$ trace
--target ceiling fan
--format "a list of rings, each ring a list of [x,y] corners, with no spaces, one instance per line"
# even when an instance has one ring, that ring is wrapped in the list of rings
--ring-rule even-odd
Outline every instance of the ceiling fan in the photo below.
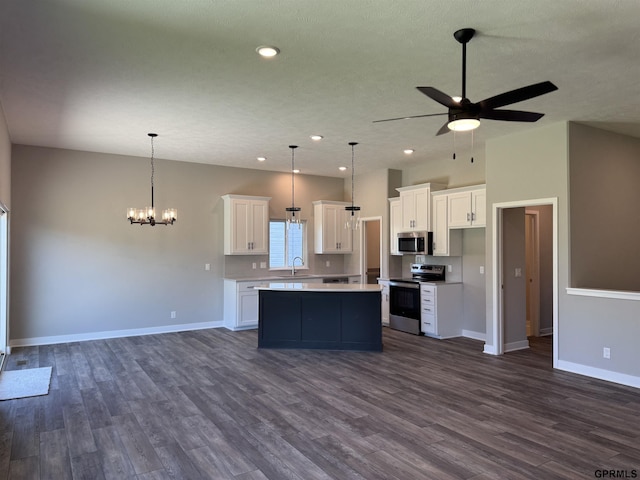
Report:
[[[444,134],[451,130],[458,131],[463,131],[475,129],[480,125],[480,119],[525,122],[535,122],[545,115],[540,113],[516,110],[497,110],[498,108],[549,93],[558,89],[552,82],[548,81],[538,83],[510,91],[488,98],[477,103],[472,103],[466,96],[466,45],[473,37],[476,31],[471,28],[464,28],[455,32],[454,37],[462,46],[462,97],[454,98],[433,87],[416,87],[420,92],[444,106],[448,108],[448,112],[393,118],[373,121],[375,123],[425,117],[448,115],[448,121],[438,130],[437,135]]]

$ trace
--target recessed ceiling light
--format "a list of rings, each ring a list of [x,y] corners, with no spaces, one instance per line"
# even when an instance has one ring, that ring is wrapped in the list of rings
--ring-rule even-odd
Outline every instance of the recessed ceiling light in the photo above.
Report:
[[[266,161],[266,157],[262,156],[257,157],[257,160],[261,162],[262,162]]]
[[[347,169],[348,168],[344,166],[340,166],[339,169],[341,171],[346,171]]]
[[[415,152],[414,151],[413,149],[405,149],[404,152],[405,154],[409,155]]]
[[[323,137],[322,135],[311,135],[310,138],[315,141],[318,141],[324,138]]]
[[[280,52],[279,48],[272,46],[261,46],[257,47],[256,52],[263,57],[270,58],[275,56],[279,54]]]
[[[295,169],[294,168],[293,173],[297,174],[301,172],[300,171],[299,169]]]

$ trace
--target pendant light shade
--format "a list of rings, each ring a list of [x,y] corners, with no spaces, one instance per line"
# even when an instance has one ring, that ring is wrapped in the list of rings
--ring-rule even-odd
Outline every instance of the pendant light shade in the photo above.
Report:
[[[345,229],[357,230],[359,223],[359,215],[360,207],[354,204],[355,193],[354,188],[354,177],[355,173],[354,168],[354,147],[359,143],[355,142],[349,142],[351,149],[351,205],[345,207],[345,210],[350,213],[347,220],[345,224]]]
[[[154,158],[154,139],[159,135],[155,133],[147,133],[151,140],[151,206],[140,208],[131,207],[127,209],[127,218],[131,224],[149,225],[154,226],[157,224],[168,225],[172,225],[177,219],[177,210],[173,208],[169,208],[162,211],[162,220],[156,219],[156,216],[154,202],[154,175],[155,171]]]
[[[293,225],[300,226],[301,220],[300,214],[301,208],[295,206],[295,153],[294,155],[295,149],[299,147],[296,145],[290,145],[289,147],[291,150],[291,195],[292,199],[291,202],[291,206],[286,208],[286,221],[288,229]]]

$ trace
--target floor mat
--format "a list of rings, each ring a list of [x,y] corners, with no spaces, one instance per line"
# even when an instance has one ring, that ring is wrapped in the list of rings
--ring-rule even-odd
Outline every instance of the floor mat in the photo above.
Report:
[[[48,394],[52,370],[52,366],[39,368],[20,370],[4,371],[0,373],[0,400],[5,400],[44,395]]]

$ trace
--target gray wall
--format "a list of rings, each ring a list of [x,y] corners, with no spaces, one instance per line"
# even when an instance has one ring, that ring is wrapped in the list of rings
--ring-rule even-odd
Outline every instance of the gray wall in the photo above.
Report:
[[[502,261],[503,273],[503,301],[504,335],[505,350],[513,349],[512,344],[527,341],[526,328],[526,303],[525,244],[525,208],[510,208],[504,210],[503,219],[503,257]],[[520,277],[515,274],[516,269],[520,269]],[[522,344],[517,347],[521,348]]]
[[[158,160],[156,166],[156,206],[178,208],[178,221],[173,227],[130,225],[126,220],[126,207],[149,204],[149,159],[14,145],[12,158],[13,180],[11,291],[11,339],[43,338],[135,329],[160,328],[171,325],[221,321],[223,304],[222,281],[225,269],[235,266],[236,258],[228,259],[223,256],[223,213],[221,195],[231,193],[272,196],[271,215],[280,218],[290,198],[290,177],[286,174],[180,162]],[[297,203],[312,226],[312,199],[343,199],[343,179],[303,176],[297,177]],[[177,311],[177,319],[170,319],[170,311]],[[204,263],[211,263],[211,271],[205,271]]]
[[[7,208],[11,208],[11,144],[4,115],[4,114],[0,105],[0,200]]]
[[[640,291],[640,258],[638,245],[640,241],[640,139],[633,138],[573,123],[570,127],[570,190],[571,218],[571,283],[573,287]]]
[[[462,229],[462,268],[464,312],[464,320],[462,328],[472,335],[475,333],[484,335],[486,324],[485,274],[480,274],[480,267],[485,265],[485,228],[480,228]]]
[[[552,205],[542,205],[541,206],[527,207],[525,211],[534,211],[538,212],[539,226],[539,270],[540,285],[539,326],[541,334],[545,334],[552,333],[553,325],[553,217]]]
[[[488,213],[487,224],[487,245],[492,245],[492,205],[498,203],[554,197],[558,199],[558,238],[559,312],[557,337],[558,345],[558,367],[597,376],[620,376],[640,382],[640,365],[637,354],[637,340],[640,336],[640,302],[569,295],[565,291],[569,284],[569,172],[569,133],[573,131],[573,125],[558,123],[488,141],[486,150],[487,196]],[[493,285],[491,280],[492,250],[487,248],[487,348],[489,352],[493,347]],[[611,360],[602,359],[603,346],[611,347]],[[572,204],[572,211],[579,207]]]

